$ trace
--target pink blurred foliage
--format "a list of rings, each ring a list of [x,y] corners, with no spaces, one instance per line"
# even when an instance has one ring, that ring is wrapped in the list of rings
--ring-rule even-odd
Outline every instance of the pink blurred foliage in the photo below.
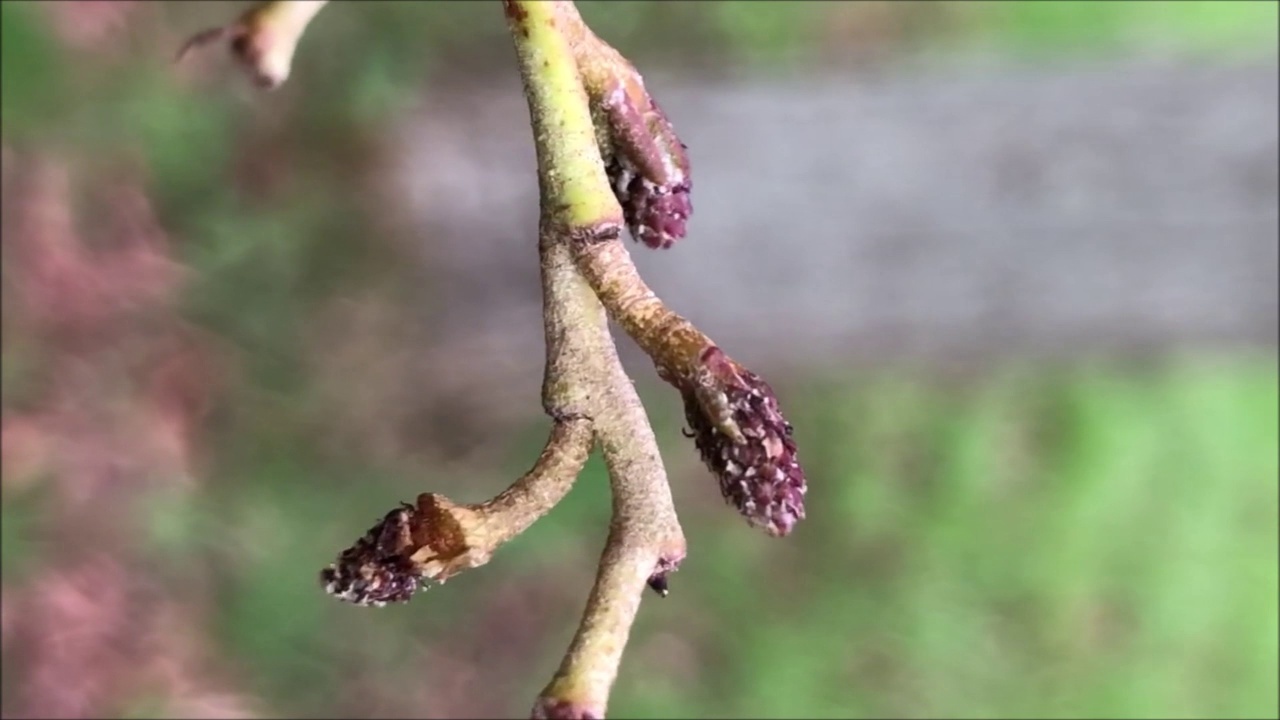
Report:
[[[42,158],[33,160],[29,172],[13,181],[11,226],[5,229],[6,261],[15,264],[14,292],[21,307],[18,321],[42,340],[66,350],[110,343],[120,335],[121,323],[133,320],[140,314],[168,308],[181,279],[182,267],[168,259],[167,237],[157,221],[149,202],[136,182],[114,183],[98,191],[105,216],[93,219],[92,245],[77,232],[68,168],[64,163]]]
[[[103,717],[142,703],[156,703],[184,717],[248,717],[251,713],[242,697],[219,679],[201,629],[204,619],[199,584],[165,585],[146,561],[151,554],[137,520],[148,493],[162,488],[182,493],[195,490],[200,427],[216,395],[220,376],[214,341],[179,317],[175,305],[186,271],[170,258],[169,238],[154,212],[141,180],[129,174],[92,172],[70,161],[5,152],[4,224],[5,356],[20,358],[26,371],[19,381],[20,406],[5,399],[0,417],[4,499],[37,488],[49,491],[38,517],[30,518],[38,560],[22,583],[3,588],[3,642],[5,657],[16,659],[19,692],[4,701],[6,717]]]
[[[137,706],[159,705],[176,717],[254,717],[245,696],[230,690],[200,631],[202,623],[197,605],[157,592],[137,563],[123,559],[118,546],[100,545],[100,550],[77,550],[31,580],[21,592],[5,594],[5,625],[12,626],[5,643],[22,654],[22,682],[16,704],[8,704],[8,717],[71,718],[112,716]]]
[[[20,613],[26,671],[22,691],[22,711],[33,717],[88,717],[105,709],[103,701],[112,695],[130,661],[127,650],[132,634],[128,624],[132,604],[117,560],[105,553],[91,552],[76,561],[62,563],[57,570],[38,574],[19,598],[14,609]]]
[[[105,50],[122,36],[129,27],[132,15],[145,8],[149,4],[136,0],[61,0],[42,4],[49,14],[55,31],[59,39],[68,46],[80,50]]]

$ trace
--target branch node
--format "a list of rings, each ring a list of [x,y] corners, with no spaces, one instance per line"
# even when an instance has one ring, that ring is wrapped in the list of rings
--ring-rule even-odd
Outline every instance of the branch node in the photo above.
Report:
[[[603,714],[599,713],[594,709],[579,703],[559,699],[539,697],[531,713],[532,720],[601,720]]]
[[[678,554],[674,553],[664,555],[659,558],[654,571],[647,581],[648,586],[660,596],[665,598],[669,595],[668,580],[669,574],[677,571],[685,553],[681,550]]]
[[[603,221],[589,226],[580,226],[568,228],[564,233],[574,245],[586,247],[615,240],[621,236],[622,226],[615,222]]]

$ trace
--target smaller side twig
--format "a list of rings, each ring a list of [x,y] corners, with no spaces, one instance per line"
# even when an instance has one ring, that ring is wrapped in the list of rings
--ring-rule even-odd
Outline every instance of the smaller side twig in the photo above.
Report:
[[[808,483],[797,458],[792,428],[781,413],[776,395],[767,382],[725,354],[707,335],[663,303],[641,278],[625,246],[616,239],[574,244],[575,263],[609,314],[654,362],[660,377],[681,392],[686,418],[703,461],[717,478],[723,495],[753,525],[775,536],[786,536],[805,515],[803,503]]]
[[[644,281],[634,264],[627,249],[620,241],[608,241],[576,244],[574,258],[578,269],[587,280],[610,316],[640,347],[652,359],[663,378],[674,384],[694,383],[702,354],[716,344],[688,320],[671,310]]]
[[[320,574],[325,591],[341,599],[360,605],[381,606],[391,602],[404,602],[429,581],[441,583],[461,571],[486,564],[500,546],[517,536],[553,507],[566,495],[587,460],[592,444],[592,424],[586,417],[567,417],[556,421],[545,447],[531,470],[490,501],[473,505],[459,505],[438,494],[422,493],[413,505],[405,503],[388,513],[365,535]]]

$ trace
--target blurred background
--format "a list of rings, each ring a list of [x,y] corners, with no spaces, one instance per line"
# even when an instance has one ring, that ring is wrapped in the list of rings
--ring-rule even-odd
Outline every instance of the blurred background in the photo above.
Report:
[[[585,19],[638,64],[691,150],[696,206],[689,239],[664,253],[631,246],[652,287],[778,389],[809,475],[808,520],[783,542],[752,531],[724,501],[681,430],[680,402],[627,340],[620,342],[661,442],[691,550],[666,599],[646,598],[610,705],[613,717],[1277,717],[1277,36],[1277,2],[582,2]],[[3,2],[3,310],[2,699],[4,717],[522,717],[559,662],[585,602],[609,518],[604,467],[594,459],[566,501],[489,563],[401,606],[374,611],[337,603],[318,589],[317,572],[397,502],[433,490],[465,503],[489,498],[530,466],[544,439],[533,148],[509,39],[497,2],[333,3],[303,39],[289,83],[269,95],[252,90],[219,48],[170,64],[186,35],[231,20],[244,3]]]

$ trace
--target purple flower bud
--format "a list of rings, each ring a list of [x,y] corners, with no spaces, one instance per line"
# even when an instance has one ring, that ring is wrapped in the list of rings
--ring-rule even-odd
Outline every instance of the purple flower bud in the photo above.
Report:
[[[664,112],[646,93],[639,103],[625,90],[620,88],[608,97],[603,107],[608,126],[608,145],[601,150],[606,162],[606,171],[623,212],[625,221],[634,239],[654,249],[667,249],[686,235],[688,221],[692,213],[690,168],[685,145],[681,142]]]
[[[417,510],[411,505],[404,504],[390,512],[363,537],[340,555],[338,559],[321,573],[321,581],[326,591],[341,600],[364,606],[382,606],[390,602],[407,602],[422,582],[419,566],[410,557],[417,549],[410,530]]]
[[[717,478],[723,495],[754,525],[774,536],[786,536],[804,516],[804,496],[807,489],[805,475],[796,457],[796,445],[792,435],[792,427],[781,415],[775,394],[764,380],[732,360],[714,345],[703,353],[700,384],[714,388],[721,400],[715,404],[724,407],[741,435],[736,440],[709,415],[705,393],[690,390],[682,393],[687,420],[701,457]]]
[[[687,222],[692,212],[689,181],[669,186],[658,185],[639,175],[633,175],[631,171],[614,167],[609,174],[614,181],[615,193],[623,210],[625,221],[633,238],[653,249],[668,249],[687,234]]]

